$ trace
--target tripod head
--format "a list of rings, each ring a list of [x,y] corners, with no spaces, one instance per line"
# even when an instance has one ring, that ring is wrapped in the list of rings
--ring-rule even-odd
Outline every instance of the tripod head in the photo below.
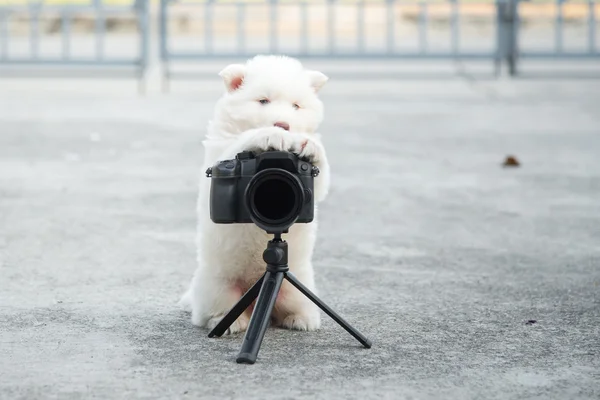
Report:
[[[282,239],[280,233],[275,233],[273,239],[269,241],[266,248],[263,253],[263,259],[267,265],[267,270],[274,272],[286,272],[289,270],[288,263],[288,243]]]

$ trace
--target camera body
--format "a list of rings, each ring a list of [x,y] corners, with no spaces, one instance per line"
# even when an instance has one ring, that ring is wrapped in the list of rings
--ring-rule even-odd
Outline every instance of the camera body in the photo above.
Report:
[[[205,172],[211,178],[210,199],[210,217],[213,222],[220,224],[243,223],[254,223],[269,233],[285,233],[293,223],[311,223],[314,217],[314,179],[319,173],[318,168],[310,163],[301,159],[293,153],[282,151],[266,151],[257,155],[251,151],[244,151],[236,155],[235,159],[219,161]]]

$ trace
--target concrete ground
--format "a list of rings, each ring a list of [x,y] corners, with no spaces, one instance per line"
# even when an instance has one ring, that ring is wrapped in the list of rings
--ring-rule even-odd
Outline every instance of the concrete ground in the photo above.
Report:
[[[0,82],[0,399],[72,398],[341,399],[598,399],[600,391],[600,80],[335,80],[322,91],[327,113],[323,130],[334,173],[331,195],[321,209],[321,227],[315,259],[320,296],[374,342],[367,351],[325,316],[320,332],[300,333],[270,328],[255,366],[234,363],[243,336],[209,340],[175,305],[194,269],[195,199],[202,155],[199,143],[221,84],[216,80],[173,84],[172,94],[138,97],[131,81],[4,80]],[[502,160],[512,153],[523,163],[520,168],[501,168]]]

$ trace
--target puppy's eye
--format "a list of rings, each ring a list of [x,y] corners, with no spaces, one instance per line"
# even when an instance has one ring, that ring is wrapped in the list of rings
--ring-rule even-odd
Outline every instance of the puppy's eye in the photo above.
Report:
[[[295,109],[299,109],[301,107],[296,103],[294,103],[293,106]]]
[[[269,104],[270,102],[270,100],[268,99],[260,99],[259,102],[260,103],[264,105]]]

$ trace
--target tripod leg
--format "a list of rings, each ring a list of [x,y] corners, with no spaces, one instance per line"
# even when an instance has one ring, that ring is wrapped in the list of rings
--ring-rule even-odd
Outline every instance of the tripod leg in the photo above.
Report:
[[[241,350],[236,360],[239,363],[254,364],[256,360],[263,339],[270,322],[270,318],[280,289],[286,272],[273,272],[267,271],[253,312],[242,344]]]
[[[227,330],[250,305],[258,295],[264,278],[264,274],[242,297],[211,331],[208,336],[210,338],[217,336],[218,337],[222,336]]]
[[[313,293],[299,281],[297,279],[291,272],[287,272],[286,277],[287,280],[314,303],[342,327],[355,338],[366,348],[371,348],[371,341],[364,336],[349,324],[345,320],[329,307]]]

